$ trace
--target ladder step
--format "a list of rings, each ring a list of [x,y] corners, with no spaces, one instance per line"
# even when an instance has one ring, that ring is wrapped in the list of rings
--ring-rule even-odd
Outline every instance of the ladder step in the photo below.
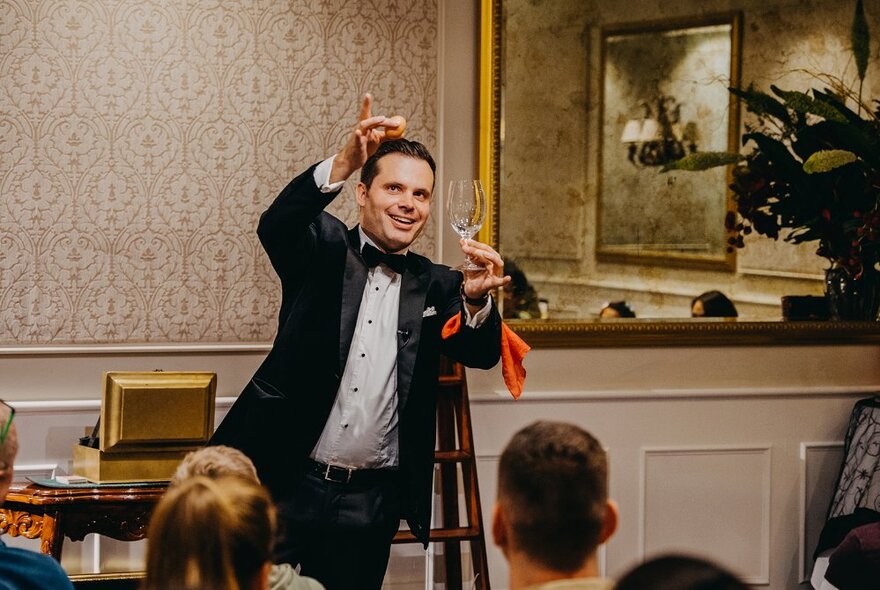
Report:
[[[463,384],[463,380],[460,376],[452,375],[441,375],[439,378],[439,385],[442,387],[459,386]]]
[[[459,528],[431,529],[429,536],[429,541],[434,542],[457,541],[469,540],[479,538],[481,534],[480,530],[476,527],[457,527]],[[411,532],[402,530],[397,532],[392,541],[393,544],[415,543],[419,542]]]
[[[472,458],[472,454],[469,452],[461,450],[452,450],[448,451],[435,451],[434,458],[434,463],[452,463],[468,461]]]

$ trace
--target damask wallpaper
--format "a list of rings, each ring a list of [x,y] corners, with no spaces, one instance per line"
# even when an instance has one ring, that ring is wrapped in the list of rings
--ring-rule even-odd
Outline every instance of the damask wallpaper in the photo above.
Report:
[[[259,215],[293,176],[340,147],[353,124],[361,94],[373,92],[378,113],[406,115],[409,135],[433,149],[436,142],[437,0],[310,1],[108,0],[0,0],[0,344],[267,341],[273,337],[280,287],[254,233]],[[351,181],[331,210],[350,225],[357,219]],[[430,223],[414,249],[429,256],[435,254],[434,226]]]

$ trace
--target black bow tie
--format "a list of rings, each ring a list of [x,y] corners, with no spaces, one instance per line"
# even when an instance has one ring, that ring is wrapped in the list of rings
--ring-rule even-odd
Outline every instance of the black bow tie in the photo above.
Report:
[[[400,275],[407,269],[407,259],[406,255],[385,253],[380,251],[371,245],[367,243],[363,245],[362,254],[365,263],[371,268],[383,263]]]

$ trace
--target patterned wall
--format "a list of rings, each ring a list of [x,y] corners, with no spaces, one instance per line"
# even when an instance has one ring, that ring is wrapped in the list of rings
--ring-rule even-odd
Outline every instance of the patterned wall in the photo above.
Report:
[[[279,286],[254,234],[258,216],[293,175],[339,148],[352,125],[361,94],[372,91],[380,113],[403,113],[409,121],[408,137],[436,145],[437,0],[289,0],[220,1],[198,0],[0,0],[0,343],[72,343],[263,341],[273,338]],[[333,206],[333,211],[351,225],[357,218],[351,185]],[[434,225],[429,225],[415,250],[434,255]]]

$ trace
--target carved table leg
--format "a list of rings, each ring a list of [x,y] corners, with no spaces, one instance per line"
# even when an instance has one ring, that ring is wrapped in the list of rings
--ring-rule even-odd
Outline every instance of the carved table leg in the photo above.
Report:
[[[61,516],[60,511],[47,511],[43,516],[43,528],[41,536],[41,553],[48,554],[60,562],[64,537],[63,529],[61,526]]]

